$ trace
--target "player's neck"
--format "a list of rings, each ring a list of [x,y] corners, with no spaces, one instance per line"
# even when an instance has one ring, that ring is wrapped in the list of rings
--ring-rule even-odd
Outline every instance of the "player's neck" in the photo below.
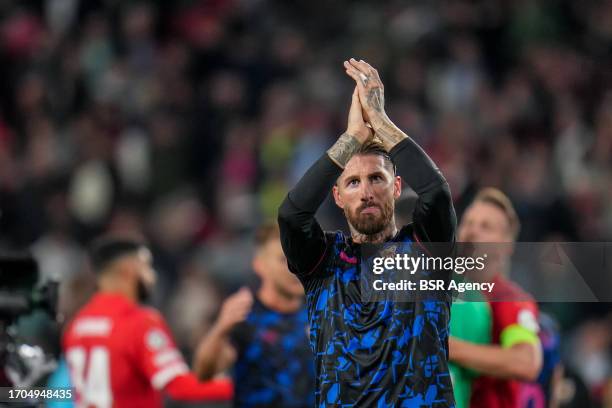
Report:
[[[378,233],[374,234],[365,234],[361,233],[356,230],[349,224],[352,239],[354,243],[362,244],[363,243],[377,244],[387,242],[397,234],[397,229],[394,218],[392,218],[388,225],[384,229]]]
[[[98,292],[100,293],[121,295],[131,301],[137,303],[137,292],[127,282],[109,278],[106,279],[102,278],[98,282]]]
[[[298,310],[301,306],[303,302],[303,296],[296,296],[281,292],[275,289],[271,283],[263,283],[257,293],[258,300],[267,307],[280,313],[292,313]]]

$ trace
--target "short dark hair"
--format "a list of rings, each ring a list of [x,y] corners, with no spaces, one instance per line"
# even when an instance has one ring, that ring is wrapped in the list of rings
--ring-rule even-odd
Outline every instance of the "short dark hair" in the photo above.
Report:
[[[388,164],[394,175],[396,172],[396,167],[394,162],[388,151],[386,149],[382,142],[375,138],[367,142],[362,145],[355,155],[377,155],[383,157],[386,164]]]
[[[125,255],[135,253],[142,249],[146,249],[146,245],[142,242],[135,239],[120,237],[102,237],[93,242],[89,251],[89,256],[93,271],[97,274],[103,273],[112,262]]]
[[[280,239],[280,232],[278,224],[272,222],[268,222],[259,226],[255,232],[255,238],[254,240],[256,249],[260,249],[270,241],[273,239]]]

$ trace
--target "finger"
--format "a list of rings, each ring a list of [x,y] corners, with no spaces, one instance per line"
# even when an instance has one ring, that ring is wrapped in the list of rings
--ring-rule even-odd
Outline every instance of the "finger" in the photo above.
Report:
[[[250,307],[250,306],[252,303],[252,299],[247,297],[239,299],[236,303],[236,306],[239,307]]]
[[[371,74],[370,74],[373,81],[378,82],[382,87],[382,82],[379,75],[378,71],[376,69],[372,68],[371,70]]]
[[[231,305],[232,309],[240,309],[244,308],[249,307],[251,306],[252,302],[250,299],[246,298],[238,298],[240,299],[235,299],[235,300]]]
[[[375,70],[376,71],[370,64],[363,60],[359,60],[357,63],[361,69],[369,73],[374,74]]]
[[[355,61],[355,65],[362,71],[365,73],[370,74],[371,74],[373,69],[368,63],[363,60],[358,60],[360,61]]]
[[[249,300],[251,296],[249,292],[240,292],[236,294],[234,298],[233,298],[236,303],[240,303]]]
[[[224,304],[228,305],[232,305],[236,303],[240,300],[241,296],[241,294],[240,293],[236,293],[232,295],[231,295],[225,299]]]
[[[363,60],[357,61],[353,59],[350,64],[351,68],[357,71],[359,76],[362,80],[362,83],[367,87],[383,87],[382,81],[381,81],[377,71],[364,61]]]
[[[349,61],[349,62],[353,68],[367,75],[368,71],[364,69],[364,66],[355,59],[353,58],[352,57]]]
[[[242,295],[236,299],[236,304],[242,304],[250,302],[250,297],[247,295],[242,296]]]
[[[359,77],[360,73],[361,72],[347,62],[345,61],[344,65],[346,73],[349,74],[352,78],[357,80]]]
[[[359,72],[363,71],[362,70],[361,66],[357,63],[359,62],[353,58],[352,58],[347,61],[345,61],[345,68],[350,68],[358,71]]]
[[[235,300],[243,298],[246,296],[248,296],[249,292],[248,288],[244,287],[242,287],[227,298],[229,300]]]
[[[363,110],[362,97],[360,93],[358,91],[358,87],[356,87],[355,90],[356,93],[357,91],[356,101],[359,105],[360,109],[361,114],[362,112],[362,117],[366,118],[365,117],[363,114],[364,113]]]
[[[347,74],[356,82],[357,89],[358,87],[358,92],[363,92],[366,88],[366,84],[362,73],[357,74],[353,72],[348,72],[347,70]]]
[[[242,298],[251,299],[252,299],[253,296],[251,290],[246,287],[242,287],[239,292],[239,293]]]
[[[380,81],[380,77],[377,70],[364,60],[359,60],[358,63],[360,69],[364,71],[374,79],[376,79]]]
[[[362,60],[358,61],[354,60],[351,65],[364,75],[367,77],[369,84],[379,79],[378,72],[377,74],[376,70],[364,61]]]
[[[382,82],[379,75],[378,71],[368,63],[367,62],[363,60],[359,60],[357,63],[361,70],[366,72],[370,76],[373,81],[377,81],[378,82],[380,86],[382,86]]]
[[[382,85],[382,82],[380,78],[379,74],[377,70],[373,68],[372,71],[373,71],[373,75],[376,79],[377,81],[381,82]]]
[[[361,80],[358,73],[356,71],[352,70],[346,70],[347,75],[349,76],[358,83],[361,83]]]
[[[353,68],[347,68],[346,71],[347,75],[348,75],[357,82],[358,87],[366,87],[367,77],[362,73],[358,71]]]
[[[360,101],[359,94],[357,86],[356,86],[352,96],[351,107],[350,112],[350,116],[356,119],[358,118],[362,120],[363,121],[362,107]]]

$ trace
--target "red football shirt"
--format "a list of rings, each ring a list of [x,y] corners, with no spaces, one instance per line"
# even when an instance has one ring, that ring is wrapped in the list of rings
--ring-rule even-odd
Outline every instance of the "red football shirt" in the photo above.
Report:
[[[517,285],[500,276],[495,279],[495,291],[491,294],[484,292],[485,296],[493,296],[498,299],[517,299],[513,301],[490,301],[492,316],[492,343],[507,347],[522,342],[531,342],[535,343],[539,341],[537,336],[538,328],[537,320],[538,310],[536,302]],[[470,408],[517,408],[521,385],[520,381],[502,379],[485,376],[481,376],[474,381],[470,403]]]
[[[143,307],[118,294],[98,293],[80,311],[68,326],[63,339],[63,346],[76,394],[76,405],[80,407],[121,408],[133,408],[142,407],[153,408],[162,406],[162,395],[160,391],[175,378],[189,372],[181,354],[177,349],[170,333],[161,315],[153,309]]]

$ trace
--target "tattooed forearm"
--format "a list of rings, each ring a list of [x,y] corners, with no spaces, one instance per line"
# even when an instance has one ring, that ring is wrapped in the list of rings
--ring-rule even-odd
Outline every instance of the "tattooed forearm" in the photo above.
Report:
[[[372,123],[376,136],[380,138],[384,145],[389,152],[396,144],[409,137],[405,133],[398,128],[388,117],[385,117],[380,120],[375,121],[375,123]]]
[[[343,133],[336,142],[327,152],[328,156],[337,164],[342,168],[344,168],[346,164],[350,159],[356,151],[358,151],[362,144],[353,136],[347,133]]]

